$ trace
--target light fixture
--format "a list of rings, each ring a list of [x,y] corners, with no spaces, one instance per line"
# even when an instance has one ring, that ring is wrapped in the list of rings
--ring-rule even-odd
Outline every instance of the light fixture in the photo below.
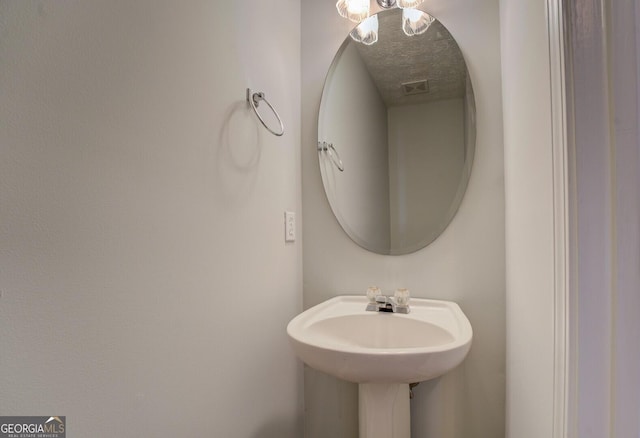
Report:
[[[377,2],[381,8],[388,9],[392,7],[396,4],[396,0],[377,0]]]
[[[350,32],[351,38],[357,42],[362,43],[366,45],[371,45],[375,43],[378,39],[378,15],[373,15],[363,21]]]
[[[425,0],[397,0],[397,4],[399,8],[406,9],[414,9]]]
[[[336,7],[340,15],[352,21],[359,23],[350,33],[351,38],[356,41],[367,45],[371,45],[378,41],[378,20],[377,15],[369,16],[370,12],[370,0],[337,0]],[[397,1],[397,6],[402,9],[402,28],[405,34],[409,36],[419,35],[427,31],[427,30],[435,19],[428,14],[420,10],[414,8],[424,1],[422,0],[377,0],[378,5],[384,9],[389,9],[395,7]]]
[[[336,8],[341,16],[358,23],[365,19],[369,17],[369,11],[370,9],[369,0],[338,0],[336,4]]]
[[[411,36],[422,34],[427,30],[434,20],[434,18],[420,10],[414,9],[403,9],[402,14],[402,27],[405,34]]]

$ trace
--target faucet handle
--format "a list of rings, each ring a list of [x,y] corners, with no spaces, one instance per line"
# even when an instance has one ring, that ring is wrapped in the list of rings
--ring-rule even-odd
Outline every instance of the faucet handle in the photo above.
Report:
[[[397,305],[402,306],[408,306],[409,304],[410,298],[410,294],[408,289],[404,288],[400,288],[395,290],[394,297]]]
[[[366,294],[367,297],[370,303],[375,303],[378,296],[382,294],[380,288],[373,286],[370,287],[368,287]]]

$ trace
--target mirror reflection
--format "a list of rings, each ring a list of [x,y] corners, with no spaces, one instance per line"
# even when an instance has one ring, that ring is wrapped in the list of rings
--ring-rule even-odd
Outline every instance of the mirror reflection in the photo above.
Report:
[[[376,42],[368,45],[348,36],[338,52],[327,74],[319,115],[318,150],[323,184],[333,212],[346,233],[363,248],[381,254],[406,254],[419,250],[433,241],[443,232],[457,211],[467,186],[475,147],[475,106],[473,92],[463,55],[452,36],[438,20],[433,20],[426,31],[418,35],[409,36],[403,31],[401,10],[393,9],[377,13],[378,30]]]

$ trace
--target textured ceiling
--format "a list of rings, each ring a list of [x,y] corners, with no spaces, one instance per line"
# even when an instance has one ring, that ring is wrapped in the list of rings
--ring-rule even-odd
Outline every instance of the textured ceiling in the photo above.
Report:
[[[370,74],[387,106],[394,106],[412,104],[435,100],[441,100],[464,96],[467,72],[463,56],[457,44],[451,35],[439,21],[435,20],[424,34],[410,37],[404,34],[402,27],[402,13],[400,9],[392,9],[378,13],[379,27],[378,41],[370,46],[354,42]],[[422,94],[404,95],[402,83],[421,81],[428,80],[428,92]]]

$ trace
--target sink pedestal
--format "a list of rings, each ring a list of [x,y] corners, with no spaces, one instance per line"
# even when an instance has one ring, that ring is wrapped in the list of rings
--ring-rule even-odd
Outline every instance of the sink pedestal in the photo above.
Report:
[[[361,383],[359,387],[359,438],[410,438],[410,393],[408,384],[366,383]]]

